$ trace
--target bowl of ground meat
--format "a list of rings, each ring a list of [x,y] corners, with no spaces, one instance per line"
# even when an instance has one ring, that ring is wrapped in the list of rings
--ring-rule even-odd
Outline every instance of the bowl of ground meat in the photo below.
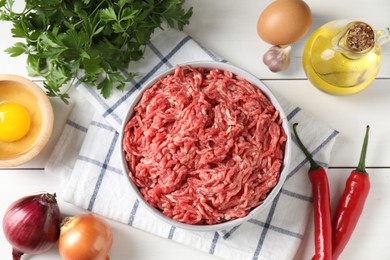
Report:
[[[226,229],[239,225],[258,214],[276,197],[286,178],[290,157],[290,132],[288,122],[281,105],[272,93],[261,81],[251,74],[227,63],[219,62],[193,62],[178,65],[161,73],[142,86],[141,90],[131,105],[122,125],[121,144],[122,166],[131,188],[137,198],[150,212],[163,221],[179,228],[198,231],[213,231]]]

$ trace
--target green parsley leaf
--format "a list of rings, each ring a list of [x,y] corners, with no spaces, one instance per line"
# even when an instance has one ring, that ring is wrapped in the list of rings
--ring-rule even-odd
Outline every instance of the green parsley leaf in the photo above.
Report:
[[[118,72],[112,72],[108,74],[108,75],[102,82],[98,84],[98,89],[100,89],[103,96],[103,97],[108,98],[114,86],[119,89],[123,89],[124,85],[123,80],[124,82],[124,76],[122,75]]]
[[[27,52],[27,48],[28,48],[26,44],[20,42],[16,42],[13,47],[7,48],[5,51],[12,57],[16,57],[22,54]]]
[[[111,7],[109,8],[102,9],[100,13],[100,17],[103,21],[107,22],[112,21],[116,21],[117,19],[117,17],[114,8]]]

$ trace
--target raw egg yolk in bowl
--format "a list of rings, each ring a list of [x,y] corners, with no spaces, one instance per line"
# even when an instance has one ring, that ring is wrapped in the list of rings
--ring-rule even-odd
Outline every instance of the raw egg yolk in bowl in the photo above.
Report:
[[[36,84],[29,80],[15,75],[0,75],[0,166],[15,166],[21,164],[30,160],[38,154],[47,143],[53,127],[53,113],[51,104],[46,95]]]
[[[27,109],[20,105],[16,103],[11,103],[7,102],[9,103],[4,103],[0,104],[0,140],[4,142],[14,142],[19,140],[23,138],[29,131],[31,122],[30,115]]]

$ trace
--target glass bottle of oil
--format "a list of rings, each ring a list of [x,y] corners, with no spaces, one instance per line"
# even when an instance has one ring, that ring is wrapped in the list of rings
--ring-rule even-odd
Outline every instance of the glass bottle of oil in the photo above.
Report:
[[[389,29],[386,31],[374,31],[370,25],[360,21],[335,20],[325,24],[313,32],[306,43],[303,55],[303,64],[304,70],[311,83],[321,90],[336,95],[347,95],[356,93],[361,91],[370,85],[375,78],[381,66],[382,55],[381,54],[381,45],[389,39]]]

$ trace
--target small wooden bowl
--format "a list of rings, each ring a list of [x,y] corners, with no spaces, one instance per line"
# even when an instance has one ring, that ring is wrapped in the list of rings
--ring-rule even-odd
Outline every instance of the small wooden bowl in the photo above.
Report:
[[[17,103],[25,107],[29,112],[31,120],[31,124],[29,132],[24,137],[17,141],[13,142],[6,142],[0,141],[0,167],[11,167],[23,164],[31,160],[41,152],[48,142],[52,134],[54,117],[51,103],[44,91],[36,84],[30,80],[20,76],[8,74],[0,75],[0,103],[7,102]]]

